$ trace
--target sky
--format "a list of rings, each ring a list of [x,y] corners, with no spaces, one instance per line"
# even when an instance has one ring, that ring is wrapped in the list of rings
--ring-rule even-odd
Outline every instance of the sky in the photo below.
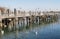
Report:
[[[35,9],[39,8],[39,10],[60,10],[60,0],[0,0],[0,6],[3,7],[7,7],[13,9],[13,8],[22,9],[27,10],[25,9],[30,10],[37,10]]]

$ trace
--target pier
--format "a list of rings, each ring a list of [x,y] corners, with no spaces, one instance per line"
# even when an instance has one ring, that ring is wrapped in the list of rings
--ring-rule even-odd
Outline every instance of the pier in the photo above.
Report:
[[[42,24],[56,21],[58,17],[58,14],[54,12],[50,13],[52,12],[39,12],[41,11],[38,12],[34,11],[36,12],[28,11],[29,12],[23,11],[18,11],[15,9],[14,8],[14,12],[10,12],[8,8],[7,11],[8,12],[2,13],[0,10],[0,30],[6,30],[4,29],[9,30],[13,30],[20,29],[20,27],[28,27],[29,25],[36,24]]]

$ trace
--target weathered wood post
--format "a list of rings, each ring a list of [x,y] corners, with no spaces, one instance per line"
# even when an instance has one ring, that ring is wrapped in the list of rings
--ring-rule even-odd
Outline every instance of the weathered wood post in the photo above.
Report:
[[[17,21],[18,27],[19,25],[19,17]]]
[[[26,20],[27,23],[27,27],[28,25],[28,17],[26,17],[27,22]]]
[[[16,30],[16,18],[14,18],[13,23],[13,30]]]
[[[18,29],[19,29],[18,18],[19,17],[14,18],[16,19],[15,22],[16,26],[15,24],[17,30]]]
[[[0,9],[0,30],[2,29],[2,15],[1,14],[2,14]]]
[[[25,22],[24,16],[23,19],[23,26],[25,26],[24,20]]]
[[[21,17],[21,28],[23,25],[23,21]]]
[[[21,25],[21,20],[19,16],[19,29]]]
[[[14,24],[15,25],[14,28],[16,31],[16,17],[17,11],[16,13],[16,8],[14,8],[14,17],[15,15]]]
[[[11,17],[10,19],[7,19],[10,21],[8,25],[8,31],[12,31],[13,27],[13,21]]]
[[[1,31],[3,26],[2,25],[2,19],[0,19],[0,31]]]
[[[25,27],[27,24],[27,22],[25,21],[27,21],[25,16],[24,21]]]
[[[29,20],[29,24],[31,27],[32,23],[32,13],[33,12],[29,11],[29,15],[30,15]]]

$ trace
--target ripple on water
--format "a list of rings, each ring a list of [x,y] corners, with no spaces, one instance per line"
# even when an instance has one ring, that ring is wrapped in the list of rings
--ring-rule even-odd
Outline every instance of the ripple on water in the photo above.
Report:
[[[7,33],[2,36],[0,36],[0,38],[5,39],[60,39],[60,23],[56,22],[58,23],[53,23],[45,25],[41,25],[37,27],[23,31],[20,31]]]

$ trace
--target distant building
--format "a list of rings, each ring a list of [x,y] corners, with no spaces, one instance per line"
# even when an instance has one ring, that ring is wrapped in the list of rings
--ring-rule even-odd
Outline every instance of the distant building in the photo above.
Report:
[[[3,14],[5,10],[5,8],[1,7],[0,8],[0,14]]]
[[[5,8],[4,7],[0,7],[1,12],[4,12],[5,10]]]
[[[7,8],[3,7],[0,7],[0,14],[2,15],[6,13],[7,13]]]

